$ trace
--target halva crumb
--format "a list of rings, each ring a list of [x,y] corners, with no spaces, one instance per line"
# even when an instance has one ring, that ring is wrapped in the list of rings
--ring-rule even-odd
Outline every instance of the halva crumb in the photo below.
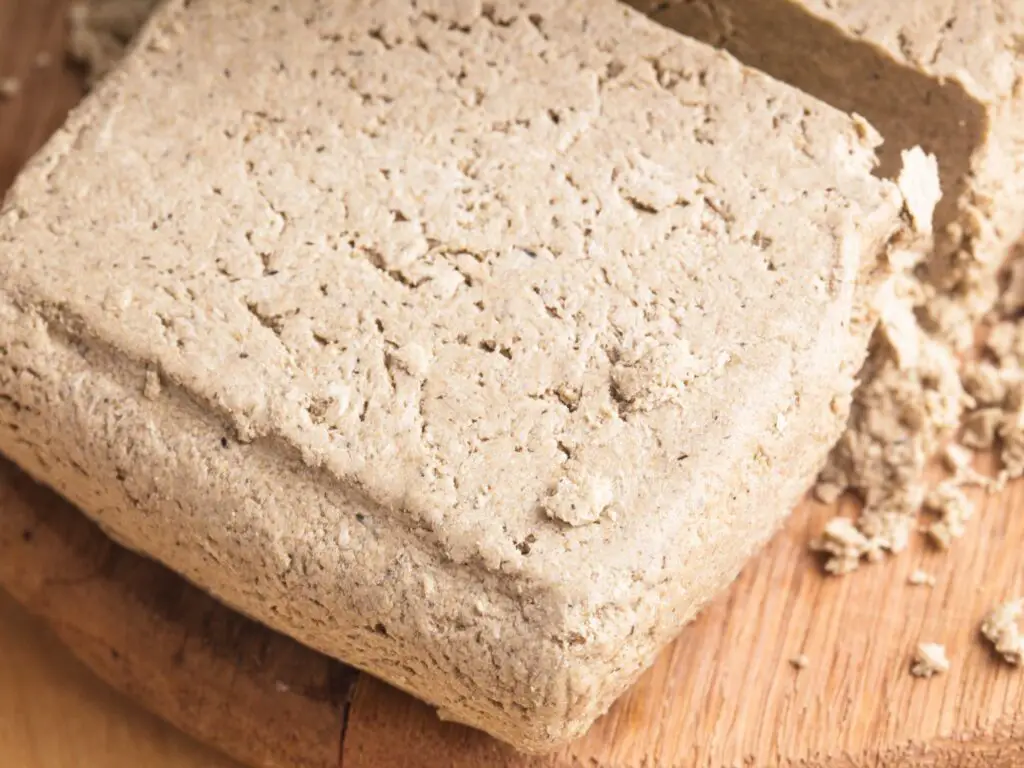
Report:
[[[952,541],[963,536],[966,522],[973,516],[974,506],[955,480],[945,480],[925,496],[924,508],[938,516],[938,520],[928,525],[925,530],[933,542],[942,549],[948,549]]]
[[[844,517],[836,517],[828,521],[821,535],[810,543],[812,550],[825,553],[827,557],[825,567],[828,572],[839,575],[851,572],[857,568],[862,557],[873,557],[880,548],[860,531],[851,519]]]
[[[160,0],[77,0],[69,6],[68,14],[69,28],[67,43],[68,56],[85,67],[87,74],[87,85],[92,86],[116,65],[122,57],[132,39],[158,4]]]
[[[902,167],[897,180],[897,184],[904,197],[906,209],[918,231],[931,233],[933,212],[941,196],[937,160],[935,156],[926,154],[919,146],[901,152],[902,160]]]
[[[913,657],[910,670],[913,676],[927,678],[949,671],[950,665],[944,646],[936,643],[924,642],[918,644]]]
[[[1004,603],[993,609],[984,619],[981,626],[982,635],[992,644],[996,652],[1008,663],[1019,667],[1024,659],[1024,636],[1020,633],[1019,621],[1024,610],[1024,599],[1019,598]]]
[[[908,575],[908,583],[915,586],[935,586],[936,582],[936,577],[932,574],[920,569],[916,569]]]

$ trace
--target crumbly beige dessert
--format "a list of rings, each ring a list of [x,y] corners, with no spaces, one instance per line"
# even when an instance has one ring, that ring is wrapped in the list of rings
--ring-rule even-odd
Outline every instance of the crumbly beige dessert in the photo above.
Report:
[[[916,647],[910,670],[913,676],[927,678],[947,672],[950,666],[944,646],[936,643],[922,642]]]
[[[899,190],[870,176],[876,138],[866,125],[610,2],[381,2],[196,0],[161,11],[127,61],[104,81],[18,181],[0,217],[0,448],[74,501],[118,540],[157,558],[249,615],[429,700],[446,717],[477,725],[525,749],[545,749],[582,732],[776,528],[838,437],[875,314],[873,295],[890,268],[876,259],[903,229]],[[922,222],[923,183],[908,216]]]
[[[733,52],[742,60],[844,110],[865,115],[884,135],[882,174],[897,178],[899,152],[916,143],[938,156],[945,195],[935,213],[936,247],[900,289],[908,310],[904,323],[883,324],[854,400],[849,427],[833,453],[816,490],[820,499],[831,500],[848,488],[865,502],[857,527],[870,541],[863,552],[898,551],[908,539],[928,490],[924,467],[959,425],[964,406],[973,406],[970,382],[958,379],[959,357],[973,343],[972,325],[990,308],[996,294],[996,272],[1024,227],[1024,61],[1019,52],[1024,34],[1024,5],[1013,0],[942,0],[923,13],[921,5],[874,0],[632,0],[634,4],[663,23]],[[1016,444],[1017,429],[998,424],[995,412],[967,415],[968,444],[978,446],[1001,429],[1013,435],[1005,442]],[[942,546],[962,530],[944,517],[928,533]],[[832,572],[846,572],[856,567],[847,550],[844,559],[828,565]],[[1024,466],[1010,458],[1009,475],[1018,475]]]
[[[1015,666],[1020,666],[1024,660],[1024,637],[1021,633],[1019,625],[1020,618],[1024,612],[1024,599],[1015,599],[1007,602],[993,609],[985,618],[981,626],[981,631],[983,635],[992,645],[995,651],[1008,663]]]

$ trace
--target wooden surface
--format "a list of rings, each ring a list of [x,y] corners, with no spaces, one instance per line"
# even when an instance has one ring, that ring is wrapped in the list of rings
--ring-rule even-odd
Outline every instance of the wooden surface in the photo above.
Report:
[[[239,768],[237,763],[190,739],[99,682],[61,647],[41,623],[33,620],[7,596],[0,592],[0,765],[16,768],[213,768]]]
[[[806,503],[733,587],[690,625],[642,679],[586,737],[554,756],[527,759],[470,728],[440,723],[427,706],[231,613],[162,568],[114,546],[76,511],[0,462],[0,584],[48,625],[54,634],[101,677],[179,727],[253,765],[371,768],[447,766],[645,768],[653,766],[994,766],[1024,766],[1024,674],[998,662],[978,639],[978,622],[990,605],[1024,591],[1024,558],[1019,556],[1024,529],[1024,487],[1018,484],[983,504],[966,537],[949,555],[921,547],[844,579],[824,578],[806,548],[807,537],[831,511]],[[229,766],[105,691],[7,600],[0,600],[0,766]],[[32,73],[21,96],[0,106],[0,183],[56,123],[76,93],[75,79],[56,69]],[[0,0],[0,76],[27,73],[38,46],[58,46],[60,1]],[[910,654],[919,640],[945,643],[953,665],[949,673],[924,682],[908,675]],[[917,566],[937,574],[935,588],[909,586],[905,577]],[[803,652],[810,666],[798,672],[787,661]]]

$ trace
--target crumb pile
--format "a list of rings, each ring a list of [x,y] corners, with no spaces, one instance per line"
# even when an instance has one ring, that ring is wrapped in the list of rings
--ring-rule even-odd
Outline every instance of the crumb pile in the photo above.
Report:
[[[852,492],[863,504],[857,519],[832,519],[811,546],[826,555],[825,570],[843,575],[886,554],[905,550],[915,529],[921,529],[936,547],[946,549],[963,534],[975,508],[963,489],[972,485],[995,491],[1024,474],[1024,326],[1019,321],[1024,305],[1024,259],[1011,261],[1005,288],[988,311],[980,311],[987,299],[986,281],[976,280],[977,292],[944,293],[932,282],[935,272],[924,270],[922,263],[902,277],[894,292],[897,300],[879,326],[853,402],[847,431],[834,449],[813,491],[820,502],[833,503],[843,492]],[[975,451],[995,451],[1001,468],[995,478],[985,477],[971,468]],[[991,261],[958,264],[960,269],[979,272],[982,264],[994,280],[996,271]],[[938,458],[947,475],[933,486],[928,471]],[[975,349],[974,330],[977,325],[984,342]],[[919,524],[919,512],[927,513],[925,524]]]

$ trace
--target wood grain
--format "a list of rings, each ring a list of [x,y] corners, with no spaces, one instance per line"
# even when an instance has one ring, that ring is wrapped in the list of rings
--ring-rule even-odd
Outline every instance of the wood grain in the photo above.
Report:
[[[1024,766],[1024,674],[998,662],[978,639],[979,618],[996,602],[1023,592],[1024,485],[1018,484],[985,501],[965,540],[947,555],[919,546],[889,563],[869,567],[846,579],[825,578],[805,547],[810,534],[832,510],[807,502],[729,591],[706,610],[587,736],[556,755],[529,759],[471,729],[439,722],[429,707],[232,613],[161,567],[113,545],[76,511],[5,464],[0,464],[0,584],[45,621],[59,638],[101,676],[175,725],[253,765],[352,768],[452,766],[637,768],[655,766],[819,766],[832,768]],[[86,700],[48,687],[64,677],[73,685],[83,674],[58,655],[52,673],[26,672],[38,648],[15,647],[0,659],[0,747],[15,756],[13,765],[45,768],[68,765],[214,765],[199,752],[173,763],[140,756],[168,735],[145,717],[125,741],[124,756],[108,755],[93,763],[81,758],[97,741],[96,730],[131,721],[120,698],[92,699],[91,710],[65,716]],[[30,64],[40,47],[60,51],[61,0],[0,0],[0,74],[25,77],[24,93],[0,106],[0,183],[4,183],[61,119],[79,92],[79,83],[60,67],[36,72]],[[912,649],[919,640],[945,643],[953,664],[949,673],[924,682],[907,674]],[[47,744],[47,726],[27,722],[17,709],[37,683],[44,704],[57,717],[85,725],[63,730],[60,744]],[[0,644],[25,621],[6,603],[0,602]],[[939,581],[933,589],[908,585],[905,578],[916,566],[935,573]],[[811,664],[798,672],[787,661],[802,652]],[[28,742],[11,734],[28,728]]]
[[[103,684],[67,653],[40,622],[34,621],[13,601],[0,592],[0,764],[8,768],[241,768],[236,763],[186,737]]]

